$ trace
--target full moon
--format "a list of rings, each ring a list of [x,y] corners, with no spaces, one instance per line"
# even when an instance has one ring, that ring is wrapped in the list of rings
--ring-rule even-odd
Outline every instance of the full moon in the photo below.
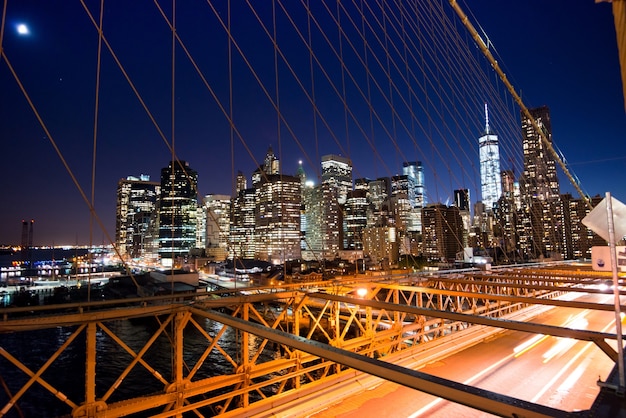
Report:
[[[22,23],[17,25],[17,30],[18,34],[23,35],[27,35],[30,33],[29,29],[27,25]]]

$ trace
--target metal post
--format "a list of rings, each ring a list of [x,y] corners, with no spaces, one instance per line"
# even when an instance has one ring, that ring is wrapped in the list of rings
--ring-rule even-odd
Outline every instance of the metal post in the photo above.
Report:
[[[96,323],[91,322],[87,324],[86,333],[86,361],[85,384],[85,405],[93,405],[96,400],[96,370],[97,332]]]
[[[619,289],[616,253],[615,235],[613,219],[612,200],[610,192],[606,192],[606,202],[610,251],[611,265],[613,280],[613,287],[615,310],[618,357],[619,385],[616,392],[623,394],[625,390],[626,385],[625,381],[622,333]]]
[[[241,354],[242,354],[241,364],[244,375],[244,388],[246,389],[242,395],[240,406],[245,408],[250,405],[250,388],[253,384],[250,373],[251,369],[250,354],[250,349],[249,345],[250,339],[250,332],[237,330],[236,332],[242,332]],[[249,321],[250,303],[244,302],[242,309],[242,314],[241,316],[244,321]],[[235,277],[236,275],[236,268],[235,270]]]

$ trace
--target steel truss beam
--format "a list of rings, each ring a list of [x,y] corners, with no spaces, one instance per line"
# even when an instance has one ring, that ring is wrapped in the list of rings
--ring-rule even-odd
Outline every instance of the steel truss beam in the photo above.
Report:
[[[444,311],[439,311],[427,308],[422,308],[405,305],[396,305],[384,302],[369,300],[362,300],[357,302],[364,306],[391,311],[395,310],[411,314],[418,315],[441,318],[461,322],[465,322],[499,328],[538,334],[569,338],[594,342],[613,360],[617,359],[617,354],[614,349],[604,342],[605,339],[617,339],[615,334],[584,330],[566,328],[550,325],[532,323],[480,316],[454,312]],[[354,299],[342,296],[324,294],[320,294],[315,297],[346,303],[355,303]]]
[[[464,405],[490,413],[502,416],[546,417],[564,417],[570,415],[563,411],[484,390],[402,367],[318,342],[261,326],[256,324],[213,311],[204,313],[195,311],[198,315],[203,315],[220,322],[311,354],[324,358],[381,378],[390,381]]]

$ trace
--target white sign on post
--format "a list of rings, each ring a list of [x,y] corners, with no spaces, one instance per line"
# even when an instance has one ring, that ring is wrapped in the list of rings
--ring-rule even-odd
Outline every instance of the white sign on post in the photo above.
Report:
[[[608,241],[609,246],[608,249],[609,263],[613,278],[613,288],[615,311],[615,321],[618,351],[618,355],[617,359],[619,374],[619,385],[615,387],[616,392],[623,395],[626,391],[626,375],[624,363],[624,357],[621,321],[621,306],[618,271],[622,265],[626,264],[626,252],[622,246],[620,250],[616,245],[616,235],[620,239],[626,235],[626,205],[612,198],[609,191],[606,196],[581,222],[587,227]],[[604,259],[598,258],[593,267],[607,264]]]
[[[611,263],[610,250],[610,246],[594,246],[591,248],[592,264],[593,271],[612,271]],[[616,246],[617,268],[626,273],[626,246]]]
[[[609,241],[609,232],[607,214],[607,200],[605,197],[581,222],[594,232],[607,241]],[[612,197],[611,198],[611,203],[613,215],[615,236],[617,240],[622,239],[626,234],[626,205]]]

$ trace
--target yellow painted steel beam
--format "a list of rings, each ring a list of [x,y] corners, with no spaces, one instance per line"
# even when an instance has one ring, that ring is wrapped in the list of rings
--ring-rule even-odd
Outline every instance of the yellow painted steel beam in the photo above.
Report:
[[[481,280],[465,279],[453,279],[451,280],[441,280],[441,282],[452,282],[462,284],[472,284],[484,286],[493,286],[512,287],[533,290],[559,291],[566,292],[570,292],[602,294],[608,293],[599,289],[591,289],[586,287],[542,285],[501,282],[497,282]],[[621,290],[619,295],[626,296],[626,291]]]
[[[431,317],[436,317],[453,321],[465,322],[493,327],[525,332],[536,334],[542,334],[588,341],[597,341],[607,339],[617,339],[615,334],[584,330],[566,328],[550,325],[532,323],[495,318],[484,317],[475,315],[408,306],[409,305],[395,305],[390,303],[368,300],[358,300],[358,302],[364,306],[368,306],[379,309],[396,310],[417,315],[423,315]],[[343,303],[357,303],[354,298],[325,294],[320,294],[315,296]]]
[[[179,310],[184,310],[186,305],[174,304],[167,305],[147,306],[142,306],[114,309],[94,311],[71,314],[56,314],[48,316],[38,316],[22,317],[0,321],[0,333],[26,331],[56,327],[61,326],[69,326],[82,325],[86,323],[144,317],[170,313]],[[63,308],[63,305],[49,306],[48,309],[56,309]]]
[[[513,296],[504,295],[450,290],[435,289],[433,288],[402,286],[392,285],[387,288],[402,291],[412,291],[442,295],[454,296],[458,296],[476,299],[501,300],[516,303],[556,306],[581,309],[587,309],[605,311],[615,311],[614,304],[604,304],[588,302],[572,301],[544,298]],[[622,310],[626,312],[626,305],[622,305]]]
[[[230,326],[315,355],[363,372],[436,396],[486,412],[502,416],[539,417],[567,417],[567,412],[488,391],[412,370],[318,342],[259,325],[217,312],[212,311],[204,313],[207,317]]]

